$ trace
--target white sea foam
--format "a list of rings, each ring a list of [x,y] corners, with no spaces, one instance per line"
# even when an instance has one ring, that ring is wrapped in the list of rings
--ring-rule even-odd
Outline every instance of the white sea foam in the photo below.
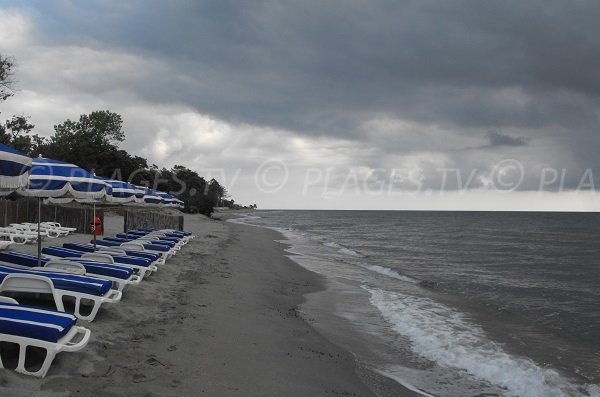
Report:
[[[402,275],[395,271],[389,268],[376,265],[369,265],[365,267],[374,272],[393,278],[409,283],[416,284],[418,281],[414,279],[407,276]]]
[[[529,359],[509,355],[498,345],[487,338],[483,330],[472,322],[463,314],[430,299],[406,295],[363,286],[371,294],[370,301],[381,313],[394,330],[409,339],[415,352],[441,366],[465,370],[473,376],[504,388],[507,396],[533,397],[598,396],[598,385],[577,386],[551,368],[542,368]]]
[[[339,249],[338,252],[345,255],[357,257],[362,257],[362,255],[351,249],[350,249],[343,247]]]
[[[244,215],[238,218],[233,218],[227,219],[227,222],[239,224],[244,224],[253,225],[250,221],[259,219],[263,219],[259,216],[249,215]]]
[[[327,242],[322,245],[332,248],[336,249],[339,254],[356,257],[363,257],[362,255],[357,252],[353,250],[343,246],[335,242]]]

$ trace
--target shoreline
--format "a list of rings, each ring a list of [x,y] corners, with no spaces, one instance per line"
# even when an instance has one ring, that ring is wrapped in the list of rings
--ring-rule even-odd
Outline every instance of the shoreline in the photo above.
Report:
[[[415,397],[432,396],[397,378],[378,369],[371,367],[362,361],[352,350],[353,345],[338,333],[344,333],[349,329],[348,325],[337,328],[338,323],[344,323],[348,320],[336,314],[331,310],[321,310],[324,305],[321,296],[327,299],[332,298],[331,290],[333,287],[328,277],[306,267],[301,260],[296,260],[304,257],[300,254],[289,252],[290,244],[286,242],[287,238],[283,233],[275,228],[236,222],[228,222],[228,224],[244,227],[256,228],[267,231],[273,234],[273,240],[278,246],[283,256],[291,262],[292,266],[298,267],[316,277],[318,285],[312,290],[303,293],[301,302],[297,306],[301,312],[303,321],[323,338],[354,358],[355,365],[354,370],[356,376],[375,394],[379,396],[394,396]],[[239,211],[225,213],[221,212],[219,219],[225,221],[232,219],[239,219],[246,215],[252,215],[246,211]],[[319,306],[318,313],[313,309],[315,304]],[[329,319],[323,319],[324,312]],[[331,327],[332,323],[337,322],[336,326]]]
[[[0,385],[4,395],[67,396],[71,395],[132,396],[242,395],[246,396],[279,395],[339,395],[372,396],[386,381],[368,371],[358,371],[355,357],[349,352],[333,344],[299,315],[298,308],[305,300],[305,295],[325,288],[323,277],[306,269],[287,257],[282,245],[276,241],[280,234],[272,230],[186,215],[186,229],[198,235],[152,277],[125,291],[122,302],[102,308],[96,320],[91,323],[78,322],[92,331],[92,341],[81,353],[59,353],[46,379],[39,379],[17,374],[8,370],[0,371]],[[112,216],[105,226],[109,235],[123,227],[118,217]],[[86,241],[90,236],[76,235],[63,240]],[[45,240],[45,246],[63,244],[62,239]],[[378,395],[392,395],[378,390]],[[26,246],[28,251],[36,247]]]

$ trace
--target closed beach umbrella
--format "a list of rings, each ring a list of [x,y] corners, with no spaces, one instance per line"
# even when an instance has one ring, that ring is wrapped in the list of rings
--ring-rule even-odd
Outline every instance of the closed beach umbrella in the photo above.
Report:
[[[7,146],[0,144],[0,195],[7,195],[19,188],[23,188],[27,186],[29,173],[32,163],[32,159]]]

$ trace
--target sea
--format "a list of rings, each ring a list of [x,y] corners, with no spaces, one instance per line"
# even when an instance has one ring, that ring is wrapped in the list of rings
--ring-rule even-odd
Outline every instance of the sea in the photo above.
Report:
[[[326,289],[309,295],[301,308],[302,316],[333,342],[353,353],[361,365],[425,396],[544,396],[600,396],[600,213],[387,211],[309,211],[272,210],[252,212],[232,221],[279,230],[285,237],[281,241],[292,259],[306,268],[323,276]]]

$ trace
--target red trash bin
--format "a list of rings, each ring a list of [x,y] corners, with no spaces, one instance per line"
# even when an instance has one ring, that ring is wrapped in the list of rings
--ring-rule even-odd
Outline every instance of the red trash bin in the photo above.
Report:
[[[90,221],[90,225],[91,233],[97,235],[95,236],[101,235],[102,228],[101,221],[99,217],[95,217]]]

